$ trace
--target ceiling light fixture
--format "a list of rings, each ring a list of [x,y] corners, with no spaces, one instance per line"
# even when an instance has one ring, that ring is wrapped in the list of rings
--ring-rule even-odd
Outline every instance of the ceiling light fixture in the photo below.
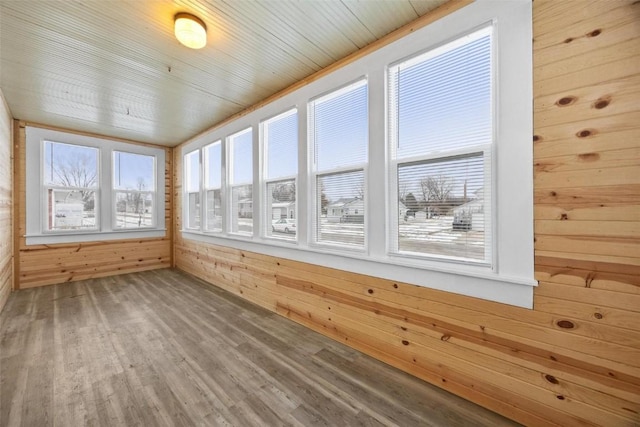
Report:
[[[199,49],[205,46],[207,41],[206,25],[202,20],[195,16],[187,13],[179,13],[174,16],[175,26],[175,37],[185,46],[194,49]]]

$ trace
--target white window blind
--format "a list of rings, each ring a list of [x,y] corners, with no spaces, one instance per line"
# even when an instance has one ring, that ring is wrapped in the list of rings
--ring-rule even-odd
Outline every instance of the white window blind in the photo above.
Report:
[[[231,225],[230,232],[245,235],[253,235],[253,195],[252,191],[253,169],[253,139],[252,128],[248,128],[228,137],[229,150],[230,156],[230,174],[229,174],[231,201],[231,216],[230,214]]]
[[[390,195],[395,207],[390,209],[390,252],[397,254],[443,258],[491,264],[491,184],[493,125],[492,27],[489,26],[437,48],[391,66],[388,72],[390,149]]]
[[[262,141],[264,149],[264,159],[265,193],[264,199],[266,225],[263,233],[268,237],[290,240],[296,240],[297,222],[297,194],[296,177],[298,170],[298,116],[296,108],[262,122]]]
[[[113,172],[115,203],[115,228],[122,229],[155,227],[155,216],[156,184],[155,180],[156,158],[152,156],[118,151],[113,151]]]
[[[314,220],[313,238],[314,242],[359,248],[365,248],[365,219],[366,189],[365,170],[367,162],[368,138],[368,83],[364,79],[343,88],[311,101],[309,105],[309,138],[313,152],[314,166],[312,176],[314,184]]]
[[[222,231],[222,196],[221,192],[222,182],[222,145],[221,141],[217,141],[204,147],[204,182],[205,212],[205,231],[211,231],[218,232]]]
[[[196,150],[184,155],[185,181],[186,205],[187,215],[185,227],[189,229],[200,229],[200,150]]]

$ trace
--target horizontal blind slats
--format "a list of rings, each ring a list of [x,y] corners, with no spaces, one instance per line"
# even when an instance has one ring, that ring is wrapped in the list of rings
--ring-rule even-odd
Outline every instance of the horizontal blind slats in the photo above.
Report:
[[[266,175],[267,179],[275,179],[283,177],[292,176],[297,174],[298,154],[298,119],[297,110],[294,109],[273,119],[269,120],[264,123],[264,144],[266,152]]]

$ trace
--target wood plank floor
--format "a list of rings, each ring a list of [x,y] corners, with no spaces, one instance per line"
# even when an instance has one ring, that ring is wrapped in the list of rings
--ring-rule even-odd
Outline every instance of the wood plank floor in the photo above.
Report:
[[[228,293],[175,270],[158,270],[25,290],[12,294],[0,318],[0,426],[164,425],[299,426],[490,426],[513,425],[510,421],[408,375]]]

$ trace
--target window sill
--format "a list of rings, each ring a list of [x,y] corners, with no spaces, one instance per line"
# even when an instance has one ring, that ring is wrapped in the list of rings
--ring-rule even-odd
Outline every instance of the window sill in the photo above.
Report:
[[[488,300],[531,309],[533,305],[533,288],[538,284],[533,278],[515,277],[496,274],[489,269],[483,272],[463,270],[455,271],[440,269],[433,267],[418,267],[408,264],[411,260],[402,260],[392,256],[375,258],[363,252],[345,251],[336,250],[331,253],[325,248],[307,247],[276,244],[270,241],[238,239],[228,236],[214,236],[182,229],[183,238],[268,255],[381,278]]]
[[[26,235],[26,245],[53,244],[104,241],[137,239],[166,237],[166,229],[140,229],[138,230],[117,230],[106,232],[95,231],[85,232],[69,232],[53,234]]]

